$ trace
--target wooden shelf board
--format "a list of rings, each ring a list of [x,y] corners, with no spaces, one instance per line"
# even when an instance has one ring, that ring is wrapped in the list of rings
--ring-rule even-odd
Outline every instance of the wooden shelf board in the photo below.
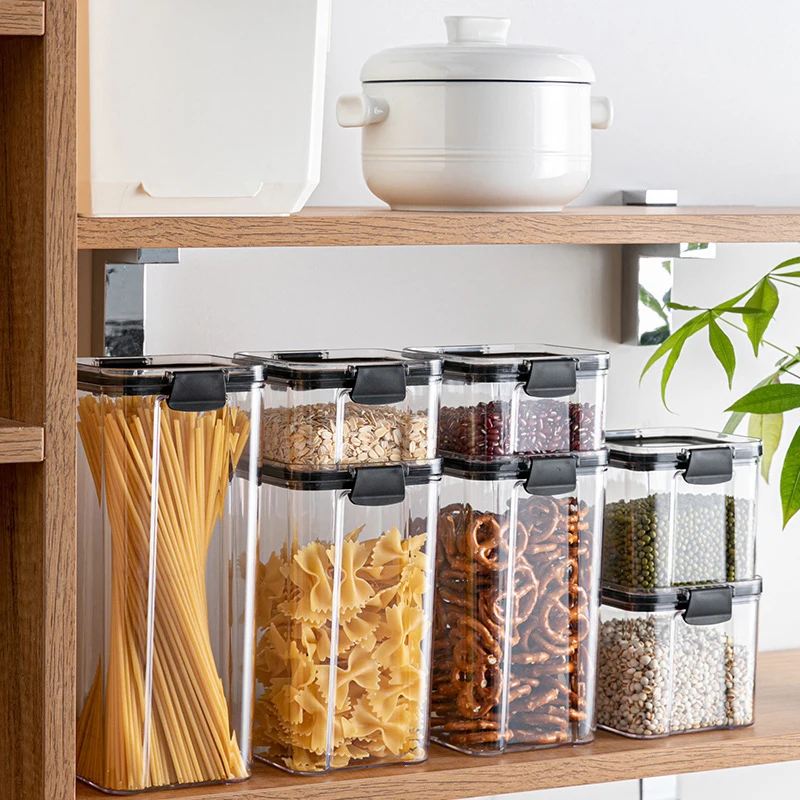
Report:
[[[800,760],[800,650],[761,653],[759,663],[755,724],[749,728],[682,735],[647,741],[629,739],[600,731],[594,744],[488,757],[469,757],[433,745],[427,764],[348,771],[326,776],[297,777],[266,766],[257,766],[251,780],[234,785],[150,792],[147,800],[303,800],[312,796],[317,800],[406,800],[423,796],[427,800],[447,800],[624,780],[796,760]],[[77,800],[95,800],[103,795],[78,783]]]
[[[127,249],[136,248],[317,246],[555,244],[603,244],[705,242],[767,242],[800,241],[800,208],[719,207],[608,207],[572,207],[558,213],[396,212],[379,208],[308,208],[295,215],[283,217],[156,217],[78,218],[79,247],[85,249]]]
[[[43,36],[45,28],[45,10],[44,3],[39,0],[0,0],[0,36]]]
[[[44,431],[42,427],[0,418],[0,463],[41,462],[44,458]]]

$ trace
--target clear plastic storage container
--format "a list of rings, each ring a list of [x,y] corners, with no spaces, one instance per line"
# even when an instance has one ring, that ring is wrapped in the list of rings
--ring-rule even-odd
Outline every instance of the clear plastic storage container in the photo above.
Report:
[[[600,545],[606,452],[514,459],[492,462],[446,461],[439,518],[431,705],[431,739],[468,754],[483,754],[591,741],[595,731],[594,705],[599,596]]]
[[[78,381],[77,774],[81,780],[114,794],[160,787],[242,780],[249,776],[253,703],[254,609],[257,544],[257,454],[260,410],[261,367],[244,367],[214,356],[168,356],[147,358],[103,358],[78,361]],[[235,473],[242,463],[253,464],[252,475]]]
[[[443,359],[444,373],[439,430],[439,449],[443,456],[485,458],[517,454],[557,453],[601,449],[604,445],[606,379],[609,353],[539,344],[521,345],[461,346],[414,349],[406,352],[438,356]]]
[[[648,738],[693,731],[747,726],[753,723],[758,607],[761,591],[761,579],[722,585],[659,590],[647,594],[604,588],[598,661],[597,704],[598,726],[633,738]]]
[[[265,365],[265,384],[261,457],[266,461],[315,469],[327,469],[359,464],[379,464],[426,461],[436,458],[437,418],[441,385],[441,361],[387,350],[335,350],[312,352],[237,353],[237,359]]]
[[[603,556],[603,584],[639,590],[704,583],[750,580],[754,578],[758,474],[762,449],[761,440],[692,429],[649,429],[608,432],[610,467],[608,477]]]
[[[339,471],[303,472],[283,466],[264,464],[261,469],[260,557],[256,599],[257,632],[254,749],[256,756],[291,773],[321,773],[339,769],[424,761],[428,752],[428,714],[434,557],[441,461],[426,464],[355,467]]]

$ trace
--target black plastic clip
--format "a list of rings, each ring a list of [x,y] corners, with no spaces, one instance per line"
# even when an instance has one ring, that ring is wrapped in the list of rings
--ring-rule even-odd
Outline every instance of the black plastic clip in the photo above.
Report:
[[[275,358],[278,360],[292,362],[319,362],[324,360],[326,354],[322,351],[290,351],[286,352],[280,352],[275,354]]]
[[[390,404],[400,402],[406,397],[406,371],[403,364],[383,364],[381,365],[360,365],[355,368],[355,382],[350,394],[353,402],[368,405]]]
[[[544,398],[554,398],[570,396],[576,392],[577,384],[577,362],[572,359],[533,361],[530,365],[530,373],[524,391],[529,396]]]
[[[188,371],[175,373],[169,398],[167,404],[172,410],[187,412],[201,412],[217,410],[223,408],[226,403],[226,384],[225,375],[222,370],[211,370],[207,371]]]
[[[152,365],[151,359],[147,357],[140,357],[133,356],[129,357],[103,357],[101,360],[101,366],[104,368],[124,368],[133,369],[146,368]]]
[[[684,621],[690,625],[709,625],[727,622],[732,618],[733,587],[729,586],[719,587],[695,588],[688,591],[688,602],[683,613]]]
[[[733,452],[728,446],[709,448],[701,448],[688,451],[681,460],[685,463],[683,478],[687,483],[695,485],[711,485],[725,483],[731,480],[733,475]]]
[[[405,498],[405,468],[401,465],[392,465],[388,466],[359,468],[354,470],[355,476],[353,487],[349,494],[350,501],[356,506],[383,506],[396,504],[402,502]]]
[[[560,495],[575,491],[577,484],[577,466],[575,458],[571,456],[535,459],[531,461],[530,472],[524,486],[525,490],[528,494],[549,496]]]

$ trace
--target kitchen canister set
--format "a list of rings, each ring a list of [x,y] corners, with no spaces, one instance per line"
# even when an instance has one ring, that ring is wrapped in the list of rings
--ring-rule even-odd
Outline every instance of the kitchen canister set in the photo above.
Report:
[[[690,429],[605,431],[605,399],[608,353],[541,344],[377,350],[238,353],[235,357],[183,356],[84,359],[78,362],[79,511],[77,765],[80,779],[111,793],[248,779],[254,758],[298,775],[426,760],[431,740],[474,756],[590,742],[597,727],[639,738],[752,724],[758,602],[762,585],[754,570],[759,441]]]
[[[284,215],[300,211],[319,182],[327,53],[329,46],[332,0],[236,0],[227,4],[224,16],[207,0],[87,0],[79,5],[79,184],[78,211],[83,216]],[[367,58],[361,73],[361,93],[340,96],[335,113],[341,127],[362,127],[362,169],[367,186],[375,196],[397,210],[558,211],[581,194],[590,178],[592,129],[607,129],[613,120],[610,100],[591,95],[594,72],[586,57],[555,48],[509,43],[509,19],[485,17],[446,17],[447,43],[388,48]],[[120,57],[142,51],[147,58]]]

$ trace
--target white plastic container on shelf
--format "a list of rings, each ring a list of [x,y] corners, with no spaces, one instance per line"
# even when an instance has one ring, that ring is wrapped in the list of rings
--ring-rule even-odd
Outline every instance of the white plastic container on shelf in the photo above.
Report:
[[[79,213],[88,216],[215,215],[280,215],[300,211],[319,181],[325,72],[332,0],[230,0],[223,4],[206,0],[80,0],[79,5]]]

